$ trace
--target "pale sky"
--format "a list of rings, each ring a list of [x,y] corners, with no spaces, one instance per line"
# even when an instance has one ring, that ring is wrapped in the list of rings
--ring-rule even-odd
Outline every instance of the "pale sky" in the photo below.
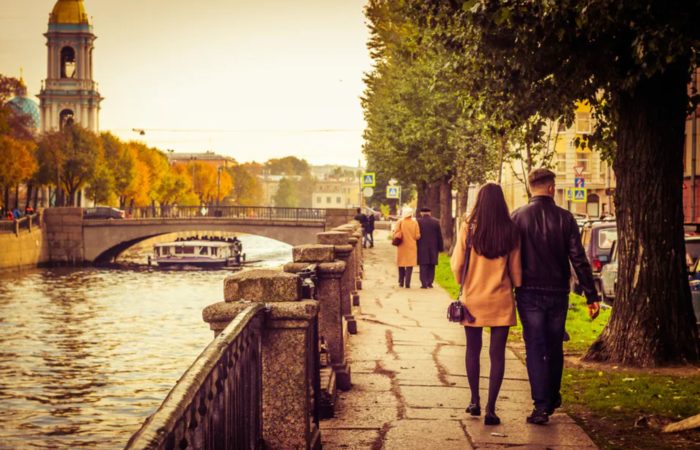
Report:
[[[100,131],[111,131],[125,140],[138,139],[158,148],[186,152],[211,150],[244,161],[263,161],[273,157],[293,155],[317,164],[328,163],[356,165],[361,158],[362,132],[365,125],[359,100],[364,87],[361,77],[372,67],[366,46],[368,34],[363,14],[364,0],[84,0],[85,6],[97,37],[94,54],[94,75],[104,99],[100,115]],[[55,0],[0,0],[0,73],[17,77],[21,66],[30,93],[36,101],[42,80],[46,78],[46,40],[44,36]],[[133,133],[132,128],[145,129],[145,137]]]

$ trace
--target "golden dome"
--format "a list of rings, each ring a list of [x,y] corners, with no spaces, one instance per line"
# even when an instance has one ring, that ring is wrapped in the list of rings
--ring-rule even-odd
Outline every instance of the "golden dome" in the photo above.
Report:
[[[89,24],[88,17],[82,0],[58,0],[51,13],[49,23],[56,24]]]

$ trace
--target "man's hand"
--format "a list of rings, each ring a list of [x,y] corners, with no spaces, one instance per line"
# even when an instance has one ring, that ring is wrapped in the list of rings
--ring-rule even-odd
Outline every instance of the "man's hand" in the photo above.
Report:
[[[590,316],[591,320],[595,319],[599,315],[600,309],[600,303],[598,302],[593,302],[595,303],[588,304],[589,318]]]

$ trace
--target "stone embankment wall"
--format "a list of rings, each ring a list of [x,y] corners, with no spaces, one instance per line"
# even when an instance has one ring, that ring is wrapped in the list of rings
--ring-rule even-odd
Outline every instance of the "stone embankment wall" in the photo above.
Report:
[[[66,265],[78,265],[83,263],[84,259],[83,226],[83,210],[79,207],[60,207],[58,208],[49,208],[44,211],[45,233],[45,238],[48,244],[48,261],[53,264]]]
[[[13,233],[4,233],[0,234],[0,271],[7,271],[35,267],[48,261],[48,250],[43,232],[43,228],[34,227],[30,230],[19,230],[19,234]]]

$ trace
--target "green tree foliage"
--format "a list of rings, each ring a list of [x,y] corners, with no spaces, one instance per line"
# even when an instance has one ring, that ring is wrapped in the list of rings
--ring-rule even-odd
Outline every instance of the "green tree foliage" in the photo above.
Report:
[[[579,1],[483,0],[454,1],[428,0],[422,3],[422,15],[432,18],[444,49],[451,50],[454,67],[470,80],[476,72],[485,81],[477,86],[484,111],[494,111],[516,127],[523,126],[533,117],[570,121],[575,101],[590,100],[602,125],[589,141],[614,155],[613,167],[617,178],[616,204],[620,257],[616,302],[610,322],[589,353],[587,358],[645,366],[697,361],[699,354],[684,260],[682,195],[684,124],[688,104],[687,85],[691,68],[695,67],[700,46],[700,29],[695,21],[700,13],[699,2],[584,0]]]
[[[253,206],[261,205],[263,193],[261,184],[256,175],[250,172],[246,169],[246,165],[236,165],[226,169],[233,182],[233,187],[229,194],[230,200],[234,205]]]
[[[293,156],[290,156],[281,158],[268,160],[264,165],[264,167],[268,174],[273,175],[304,175],[310,173],[310,166],[306,160],[297,158]]]
[[[285,177],[280,180],[278,188],[272,199],[275,207],[300,207],[299,183],[295,180]]]

